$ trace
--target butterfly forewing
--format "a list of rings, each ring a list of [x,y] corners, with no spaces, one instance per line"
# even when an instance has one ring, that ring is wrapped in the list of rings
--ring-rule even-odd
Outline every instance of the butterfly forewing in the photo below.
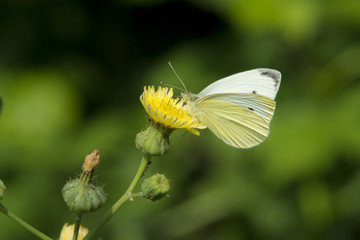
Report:
[[[203,123],[217,136],[226,143],[233,147],[242,148],[250,148],[260,143],[266,139],[269,133],[268,122],[259,115],[248,109],[232,103],[228,102],[213,100],[205,100],[197,103],[197,109],[195,112],[195,116],[199,121]]]
[[[264,68],[260,68],[235,74],[219,80],[211,84],[199,93],[200,98],[209,95],[223,93],[251,93],[261,95],[273,99],[275,99],[278,90],[280,85],[281,77],[281,73],[276,70]]]

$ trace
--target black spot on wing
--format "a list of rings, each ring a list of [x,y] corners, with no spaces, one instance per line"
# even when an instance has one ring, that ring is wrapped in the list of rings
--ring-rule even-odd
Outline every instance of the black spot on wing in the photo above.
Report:
[[[253,90],[252,92],[253,94],[257,94],[256,90]]]
[[[254,111],[254,109],[250,107],[248,107],[249,110]]]
[[[274,81],[274,87],[277,89],[280,82],[281,77],[281,73],[278,71],[270,69],[268,69],[262,68],[264,69],[259,69],[260,73],[262,76],[266,76],[272,78]]]

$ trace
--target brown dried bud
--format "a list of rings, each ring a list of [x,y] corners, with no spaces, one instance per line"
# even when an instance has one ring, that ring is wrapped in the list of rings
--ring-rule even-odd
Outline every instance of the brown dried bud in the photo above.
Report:
[[[89,172],[93,171],[98,164],[99,164],[100,160],[100,154],[98,150],[96,148],[92,153],[87,155],[85,158],[84,165],[83,163],[82,170],[85,172]]]

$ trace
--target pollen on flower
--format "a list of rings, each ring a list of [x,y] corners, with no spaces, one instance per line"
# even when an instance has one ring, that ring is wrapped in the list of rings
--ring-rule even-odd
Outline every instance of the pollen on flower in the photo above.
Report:
[[[207,127],[192,117],[188,109],[184,106],[185,102],[180,98],[173,98],[173,89],[158,87],[158,90],[156,92],[154,86],[149,86],[144,88],[144,92],[140,97],[140,101],[141,101],[146,111],[154,122],[164,125],[166,127],[175,129],[179,128],[185,129],[196,135],[200,135],[201,134],[194,128],[203,129]]]

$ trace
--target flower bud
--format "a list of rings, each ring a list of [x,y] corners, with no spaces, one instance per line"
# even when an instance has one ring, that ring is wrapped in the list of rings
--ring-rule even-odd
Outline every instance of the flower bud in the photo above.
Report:
[[[75,225],[76,224],[68,225],[68,223],[65,223],[61,231],[60,235],[59,240],[72,240],[73,238],[73,236]],[[83,240],[89,231],[88,229],[82,226],[80,226],[78,236],[78,240]]]
[[[94,211],[98,209],[105,204],[106,200],[106,195],[102,187],[96,185],[86,180],[84,181],[80,176],[80,178],[69,180],[65,185],[62,190],[62,194],[65,202],[69,208],[73,212],[82,213],[86,213]]]
[[[146,154],[152,156],[158,156],[166,154],[168,152],[170,143],[169,140],[170,133],[174,130],[157,123],[156,123],[152,121],[149,127],[145,130],[137,134],[136,139],[136,146],[137,148],[142,150],[144,154]]]
[[[3,196],[4,196],[6,191],[6,187],[2,180],[0,178],[0,200],[1,200]]]
[[[143,194],[144,197],[150,200],[154,201],[159,200],[167,194],[170,189],[170,184],[168,179],[167,179],[165,175],[161,174],[156,174],[152,176],[144,180],[144,181],[141,186],[141,190]]]
[[[100,160],[100,155],[98,150],[94,150],[92,153],[87,155],[85,159],[84,163],[82,167],[83,171],[80,177],[76,178],[69,181],[65,184],[62,190],[62,194],[65,202],[71,211],[79,213],[86,213],[94,211],[100,208],[106,201],[106,195],[102,187],[98,186],[93,180],[93,174],[95,167],[99,164]]]

